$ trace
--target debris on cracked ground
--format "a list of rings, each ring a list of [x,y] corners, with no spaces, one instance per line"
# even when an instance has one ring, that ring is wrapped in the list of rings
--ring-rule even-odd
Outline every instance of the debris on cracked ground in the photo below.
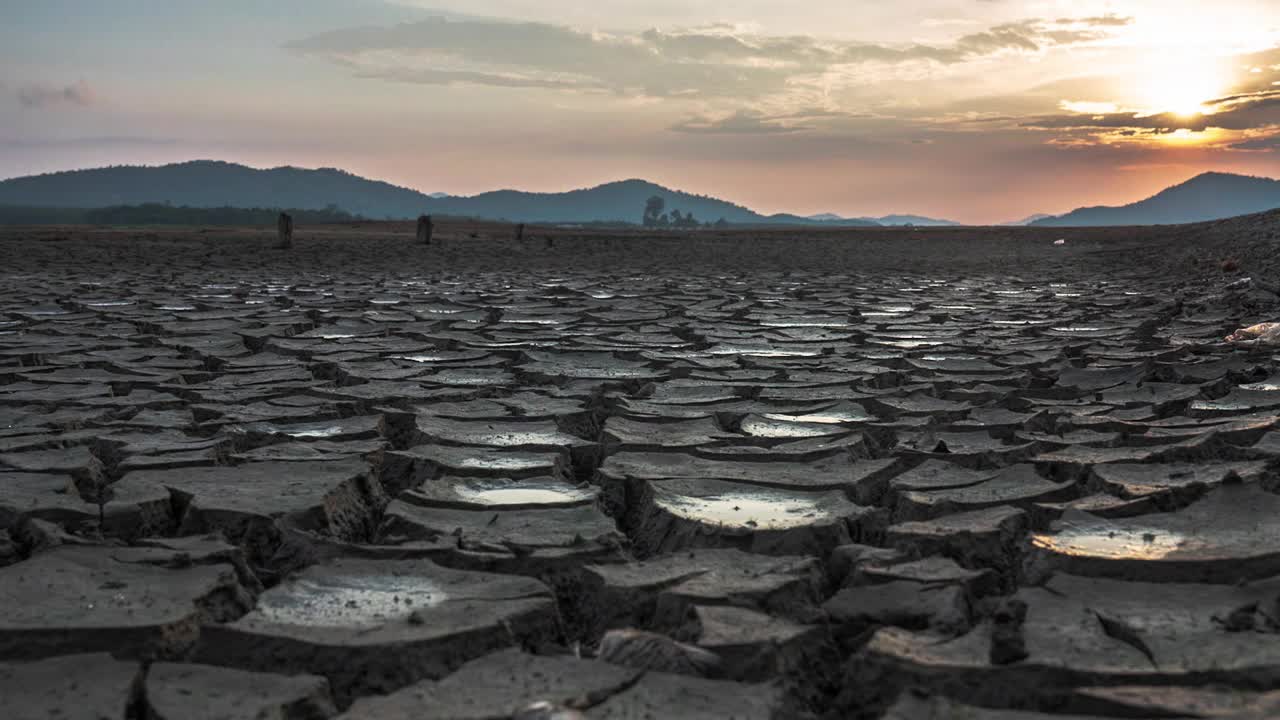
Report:
[[[1280,346],[1280,322],[1266,322],[1239,329],[1225,338],[1225,342],[1240,345],[1265,346]]]
[[[602,661],[637,669],[707,677],[714,677],[720,673],[721,661],[717,654],[695,646],[679,642],[661,634],[630,629],[609,630],[601,641],[597,656]]]

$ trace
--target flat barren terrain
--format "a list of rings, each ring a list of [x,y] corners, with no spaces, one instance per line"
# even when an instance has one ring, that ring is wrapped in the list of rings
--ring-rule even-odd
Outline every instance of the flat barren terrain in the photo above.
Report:
[[[274,233],[255,229],[21,228],[0,231],[0,717],[188,720],[206,718],[948,718],[1272,718],[1280,716],[1280,383],[1275,350],[1222,342],[1237,327],[1280,318],[1275,296],[1238,281],[1277,279],[1280,215],[1261,215],[1199,226],[1081,230],[1006,228],[714,231],[671,234],[556,228],[441,223],[430,246],[416,243],[412,224],[297,227],[293,248],[276,250]]]

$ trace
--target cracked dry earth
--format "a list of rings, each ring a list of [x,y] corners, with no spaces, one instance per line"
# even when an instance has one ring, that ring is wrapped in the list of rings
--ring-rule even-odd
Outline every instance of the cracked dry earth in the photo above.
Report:
[[[1275,494],[1280,392],[1273,355],[1218,344],[1239,317],[1174,304],[1167,278],[1102,277],[1059,262],[1024,266],[1022,274],[943,267],[924,274],[838,268],[799,274],[767,269],[634,271],[579,267],[569,255],[544,270],[411,272],[392,250],[349,268],[281,255],[219,269],[188,255],[155,266],[94,263],[74,252],[42,257],[39,249],[0,289],[0,691],[6,719],[447,718],[1267,718],[1280,716],[1280,495]]]

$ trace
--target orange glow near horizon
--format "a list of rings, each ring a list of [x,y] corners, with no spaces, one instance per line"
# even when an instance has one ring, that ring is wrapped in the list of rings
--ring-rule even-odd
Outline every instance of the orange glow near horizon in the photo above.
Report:
[[[1215,128],[1209,128],[1203,131],[1194,131],[1186,129],[1179,129],[1171,133],[1162,134],[1158,136],[1160,142],[1166,145],[1178,147],[1187,147],[1212,144],[1223,140],[1224,134]]]

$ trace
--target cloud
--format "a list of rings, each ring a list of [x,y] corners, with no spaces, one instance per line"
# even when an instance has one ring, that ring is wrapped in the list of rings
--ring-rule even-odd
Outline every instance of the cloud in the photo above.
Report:
[[[85,148],[110,146],[172,146],[183,142],[176,138],[140,136],[92,136],[88,137],[66,137],[0,138],[0,147],[32,149],[61,148]]]
[[[1069,112],[1078,114],[1099,115],[1114,114],[1120,112],[1121,108],[1115,102],[1071,101],[1064,100],[1060,102],[1060,107]]]
[[[1252,135],[1247,139],[1230,145],[1229,148],[1233,150],[1246,151],[1259,151],[1263,152],[1274,151],[1280,151],[1280,126],[1269,128],[1267,134]]]
[[[750,110],[741,110],[730,115],[716,119],[701,117],[692,118],[671,127],[670,130],[677,132],[699,134],[770,134],[798,132],[813,129],[809,126],[793,124],[787,124],[779,119],[771,118]]]
[[[1133,24],[1134,20],[1132,17],[1109,14],[1108,15],[1096,16],[1072,19],[1073,18],[1063,18],[1056,21],[1061,25],[1079,24],[1094,27],[1124,27]]]
[[[694,116],[670,127],[669,131],[694,134],[751,135],[797,133],[817,129],[814,121],[867,117],[871,116],[816,108],[810,108],[788,113],[769,115],[755,110],[745,109],[720,117]]]
[[[324,59],[351,70],[358,77],[437,85],[466,84],[506,87],[528,87],[674,98],[723,98],[748,99],[786,92],[800,85],[828,82],[842,69],[868,63],[928,63],[950,65],[1003,53],[1035,54],[1053,48],[1109,38],[1112,26],[1096,19],[1047,21],[1033,20],[1004,24],[961,36],[951,43],[894,45],[830,40],[808,35],[771,35],[748,32],[726,25],[687,29],[628,32],[591,31],[544,23],[439,17],[395,26],[351,28],[322,33],[292,43],[287,47],[299,53]]]
[[[27,108],[44,108],[65,106],[80,107],[90,106],[96,102],[97,96],[92,87],[84,79],[74,84],[61,87],[38,84],[29,84],[22,87],[17,91],[17,96],[20,103]]]
[[[1248,131],[1280,125],[1280,89],[1222,97],[1205,103],[1206,113],[1189,114],[1163,113],[1148,115],[1137,113],[1118,113],[1049,115],[1024,121],[1023,127],[1042,129],[1091,129],[1105,131],[1130,131],[1129,136],[1156,135],[1181,131],[1202,132],[1209,128],[1218,128],[1227,131]]]

